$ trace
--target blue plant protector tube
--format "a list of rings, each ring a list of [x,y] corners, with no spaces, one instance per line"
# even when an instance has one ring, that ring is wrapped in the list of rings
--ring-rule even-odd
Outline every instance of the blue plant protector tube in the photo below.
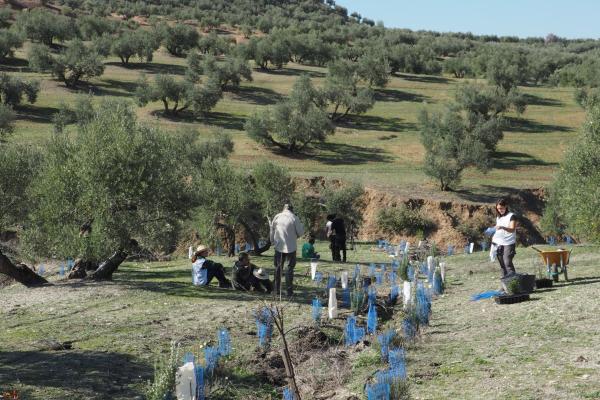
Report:
[[[285,387],[283,390],[283,400],[295,400],[295,397],[293,392],[289,387]]]
[[[320,284],[322,280],[323,276],[321,272],[316,272],[315,275],[315,282],[318,284]]]
[[[315,322],[320,322],[322,310],[322,306],[319,298],[315,297],[312,301],[312,317]]]
[[[204,351],[205,355],[205,368],[207,375],[212,375],[213,372],[218,362],[219,356],[219,349],[215,347],[205,347]]]
[[[59,269],[59,275],[61,278],[64,277],[65,273],[65,266],[64,264],[60,264]]]
[[[205,400],[205,393],[204,376],[205,374],[204,367],[200,365],[195,365],[196,387],[197,388],[196,393],[196,399],[199,400]]]
[[[367,400],[390,400],[390,385],[386,383],[384,384],[378,383],[373,384],[367,384],[366,388],[367,396]]]
[[[67,272],[70,272],[72,269],[74,265],[74,260],[72,258],[68,258],[67,261]]]
[[[369,302],[369,305],[367,317],[367,329],[370,334],[372,334],[376,332],[377,328],[377,313],[375,305],[371,302]]]
[[[226,328],[220,328],[218,332],[218,345],[219,355],[222,356],[227,356],[231,354],[231,340],[229,332]]]
[[[330,275],[328,279],[327,285],[327,289],[335,288],[337,283],[337,280],[335,275]]]
[[[373,263],[372,262],[369,266],[369,270],[368,274],[369,277],[373,277],[375,273],[375,264]]]
[[[454,246],[449,245],[447,250],[447,254],[448,256],[452,256],[454,253]]]
[[[342,301],[343,307],[347,308],[351,308],[351,295],[350,288],[346,287],[348,288],[342,289]]]
[[[360,265],[358,264],[356,264],[353,275],[353,279],[356,280],[360,277]]]
[[[390,348],[388,352],[388,361],[391,369],[403,368],[405,371],[405,352],[403,348],[398,347],[396,348]]]
[[[45,272],[45,268],[43,264],[40,264],[39,268],[38,269],[38,275],[43,276],[44,276]]]
[[[183,364],[190,362],[195,362],[195,356],[190,352],[186,352],[183,357],[183,361],[182,359]]]

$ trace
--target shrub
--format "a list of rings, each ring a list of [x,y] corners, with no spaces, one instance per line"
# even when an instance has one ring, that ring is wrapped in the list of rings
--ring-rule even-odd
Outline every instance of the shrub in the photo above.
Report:
[[[14,122],[16,118],[16,114],[10,105],[0,104],[0,141],[5,140],[7,136],[11,134],[14,130]]]
[[[418,209],[409,207],[403,204],[398,207],[389,207],[380,210],[376,217],[376,225],[383,231],[390,234],[401,234],[422,236],[435,227],[435,223],[424,216],[422,212]]]

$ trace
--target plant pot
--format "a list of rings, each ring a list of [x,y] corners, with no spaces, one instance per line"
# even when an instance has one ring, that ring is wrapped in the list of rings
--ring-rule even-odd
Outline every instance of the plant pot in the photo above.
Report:
[[[512,295],[508,294],[503,294],[505,295],[501,295],[494,298],[496,303],[499,304],[513,304],[518,303],[529,300],[531,295],[527,294],[516,294]]]
[[[552,279],[544,278],[540,278],[542,279],[536,279],[535,282],[536,289],[549,288],[553,287],[553,283]]]
[[[514,274],[514,275],[501,279],[502,286],[505,292],[511,294],[524,294],[533,292],[535,284],[535,275],[521,274]],[[516,279],[517,284],[511,283]]]

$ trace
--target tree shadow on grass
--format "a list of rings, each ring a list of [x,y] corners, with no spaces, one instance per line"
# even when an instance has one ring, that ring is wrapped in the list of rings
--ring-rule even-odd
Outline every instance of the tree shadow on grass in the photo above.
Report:
[[[597,277],[582,277],[572,278],[568,280],[570,281],[559,283],[554,283],[553,286],[557,288],[570,286],[581,285],[596,284],[600,284],[600,276],[595,276]]]
[[[0,72],[15,72],[22,73],[31,72],[27,60],[19,58],[7,58],[0,61]]]
[[[50,107],[39,107],[32,105],[25,104],[17,107],[15,110],[17,114],[17,120],[24,120],[37,123],[51,123],[53,115],[58,112],[58,108]]]
[[[165,114],[164,109],[151,111],[150,114],[156,117],[165,119],[174,122],[196,123],[200,122],[208,125],[212,125],[232,130],[243,130],[246,119],[245,117],[219,112],[211,112],[207,113],[202,116],[196,116],[188,110],[186,110],[175,115]]]
[[[416,124],[404,122],[401,118],[395,117],[390,117],[386,118],[368,115],[349,115],[343,120],[337,123],[338,126],[349,129],[370,130],[380,131],[397,132],[416,129]]]
[[[115,66],[125,68],[131,70],[139,71],[148,74],[158,74],[181,75],[185,75],[186,67],[181,65],[166,64],[160,63],[148,62],[150,63],[142,63],[132,62],[128,65],[124,65],[119,62],[107,62],[106,65]]]
[[[555,107],[560,107],[564,105],[562,101],[550,98],[546,98],[535,95],[529,94],[525,94],[524,96],[528,105],[544,106]]]
[[[545,124],[522,118],[507,117],[506,120],[507,122],[505,130],[512,132],[539,133],[564,132],[571,132],[574,130],[572,128],[564,126],[551,124]]]
[[[260,105],[271,105],[277,103],[283,99],[282,95],[270,89],[250,86],[243,86],[235,89],[231,94],[234,99],[245,102]]]
[[[50,388],[62,390],[69,393],[69,398],[104,399],[130,399],[143,394],[134,388],[134,382],[138,386],[152,377],[153,370],[151,366],[135,360],[130,356],[124,354],[108,352],[69,350],[65,351],[10,351],[0,352],[0,381],[2,385],[16,383],[34,387],[38,389]]]
[[[257,71],[271,75],[280,76],[298,76],[307,75],[312,78],[323,78],[327,75],[323,72],[285,67],[277,70],[273,69],[266,70],[258,68]]]
[[[495,203],[499,198],[503,198],[520,193],[519,189],[512,187],[488,185],[483,185],[475,192],[464,189],[458,189],[453,192],[463,199],[472,202],[487,203]]]
[[[297,160],[303,160],[319,162],[330,165],[352,165],[363,164],[369,162],[384,162],[392,159],[383,149],[357,146],[343,143],[333,143],[325,142],[313,144],[313,148],[299,154],[292,154],[279,149],[273,149],[274,152],[280,155]]]
[[[419,75],[411,75],[400,73],[395,75],[406,80],[411,81],[427,83],[438,83],[445,84],[450,82],[449,79],[441,76]]]
[[[493,168],[510,170],[525,166],[555,166],[559,163],[551,162],[547,162],[536,158],[526,153],[506,151],[499,151],[494,154],[493,164]]]
[[[138,86],[136,82],[126,81],[120,81],[112,79],[103,79],[103,80],[93,85],[82,85],[83,88],[88,90],[88,92],[98,96],[130,97],[132,97],[137,89]]]
[[[392,102],[401,102],[405,101],[410,102],[418,102],[429,101],[429,97],[418,94],[406,92],[398,90],[392,89],[377,89],[375,92],[375,101]]]

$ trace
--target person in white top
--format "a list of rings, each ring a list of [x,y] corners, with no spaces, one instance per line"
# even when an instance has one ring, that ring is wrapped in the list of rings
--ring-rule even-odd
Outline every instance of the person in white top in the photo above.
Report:
[[[517,218],[509,209],[505,199],[501,199],[496,202],[496,212],[497,216],[496,221],[495,232],[492,238],[492,243],[497,246],[497,257],[503,274],[502,278],[515,274],[515,268],[513,264],[513,259],[516,253],[516,226]]]
[[[293,208],[290,204],[286,204],[282,212],[276,215],[271,222],[270,229],[270,240],[274,247],[275,251],[274,261],[275,271],[275,293],[281,294],[281,276],[284,263],[287,259],[288,265],[285,276],[286,290],[288,296],[293,296],[293,272],[296,262],[297,239],[304,234],[304,226],[298,217],[293,212]]]

